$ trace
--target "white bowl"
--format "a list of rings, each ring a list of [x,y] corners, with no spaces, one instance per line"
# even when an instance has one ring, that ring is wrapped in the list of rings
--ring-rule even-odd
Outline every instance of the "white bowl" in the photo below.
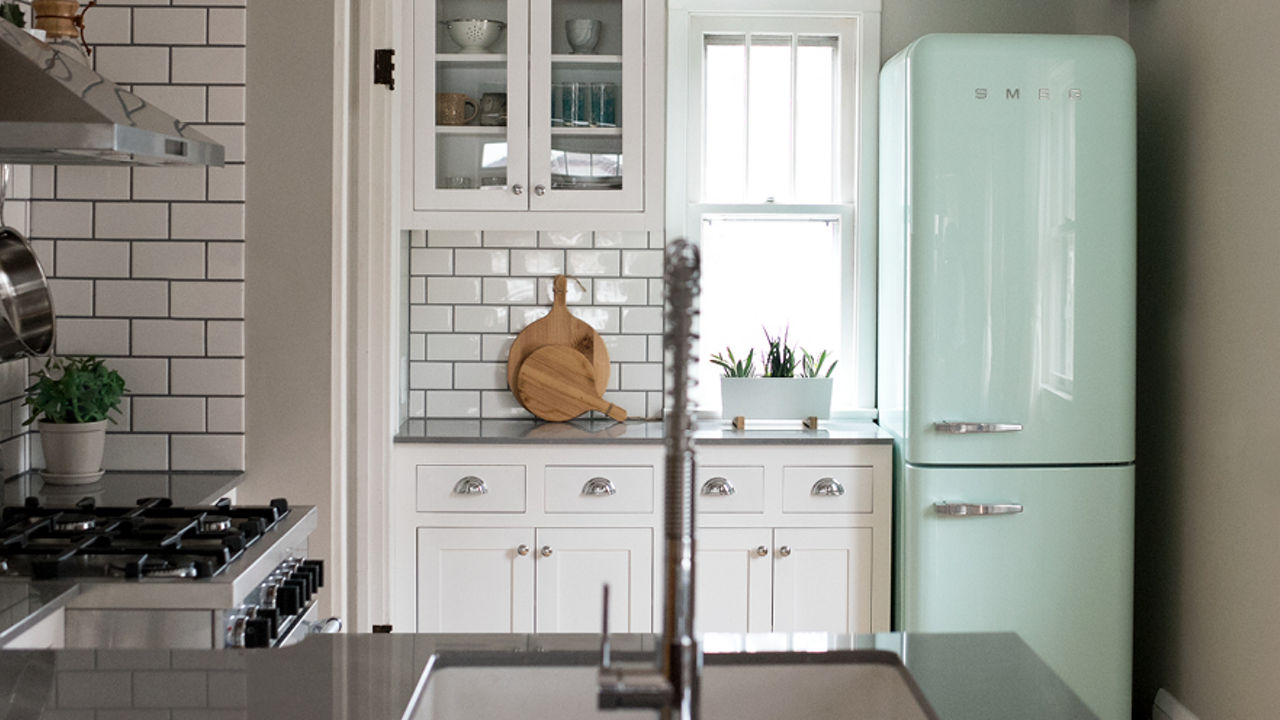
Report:
[[[566,33],[568,42],[574,53],[588,54],[593,53],[600,39],[601,28],[602,24],[600,20],[585,18],[577,18],[566,20]]]
[[[497,40],[505,26],[504,22],[488,19],[461,18],[441,22],[445,25],[451,39],[460,46],[462,53],[484,53]]]

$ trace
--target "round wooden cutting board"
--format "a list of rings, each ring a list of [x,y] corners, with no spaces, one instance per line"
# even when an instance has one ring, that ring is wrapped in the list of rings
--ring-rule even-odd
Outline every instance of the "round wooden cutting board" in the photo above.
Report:
[[[628,418],[625,410],[603,399],[595,388],[594,371],[586,357],[573,348],[563,345],[546,345],[530,353],[521,365],[517,377],[515,394],[525,408],[541,419],[552,421],[567,421],[591,410],[597,410],[620,422]]]
[[[590,325],[571,314],[566,307],[567,275],[557,275],[554,281],[554,295],[553,306],[547,315],[535,321],[522,330],[513,343],[508,356],[507,371],[509,388],[519,398],[517,382],[521,365],[535,350],[547,345],[561,345],[570,347],[584,356],[593,370],[593,383],[597,395],[604,394],[610,374],[609,356],[603,340]]]

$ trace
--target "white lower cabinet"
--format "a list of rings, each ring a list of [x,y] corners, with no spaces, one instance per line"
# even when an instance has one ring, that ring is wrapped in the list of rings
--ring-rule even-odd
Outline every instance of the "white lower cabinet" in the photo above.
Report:
[[[652,530],[648,528],[541,528],[537,530],[538,556],[536,564],[535,627],[538,632],[574,632],[599,633],[602,628],[602,586],[607,582],[610,587],[609,628],[611,632],[650,632],[652,628],[652,581],[653,551]]]
[[[772,630],[773,586],[773,546],[772,533],[769,529],[749,528],[715,528],[699,530],[695,558],[695,632],[768,632]]]

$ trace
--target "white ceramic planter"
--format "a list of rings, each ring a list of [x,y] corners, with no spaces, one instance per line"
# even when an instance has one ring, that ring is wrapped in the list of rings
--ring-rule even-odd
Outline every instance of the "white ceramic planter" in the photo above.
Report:
[[[721,377],[722,416],[726,418],[736,417],[776,419],[801,419],[813,416],[824,419],[829,417],[834,378],[739,378]]]
[[[55,484],[82,484],[95,482],[103,473],[102,466],[107,420],[89,423],[49,423],[41,420],[38,424],[46,468],[41,473],[46,483]]]

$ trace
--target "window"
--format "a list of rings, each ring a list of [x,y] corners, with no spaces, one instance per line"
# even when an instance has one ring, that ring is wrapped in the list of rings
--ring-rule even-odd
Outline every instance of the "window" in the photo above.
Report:
[[[731,347],[737,356],[765,344],[764,332],[789,335],[789,341],[815,354],[828,349],[838,361],[832,411],[840,415],[866,414],[874,405],[875,240],[873,215],[875,171],[872,139],[879,43],[866,38],[878,33],[878,17],[847,13],[817,17],[704,15],[694,9],[673,15],[673,27],[682,20],[687,51],[681,63],[673,52],[671,93],[686,100],[673,106],[671,170],[668,208],[686,208],[688,212],[670,211],[669,236],[690,236],[702,249],[702,279],[698,405],[705,412],[718,413],[720,371],[707,357]]]

